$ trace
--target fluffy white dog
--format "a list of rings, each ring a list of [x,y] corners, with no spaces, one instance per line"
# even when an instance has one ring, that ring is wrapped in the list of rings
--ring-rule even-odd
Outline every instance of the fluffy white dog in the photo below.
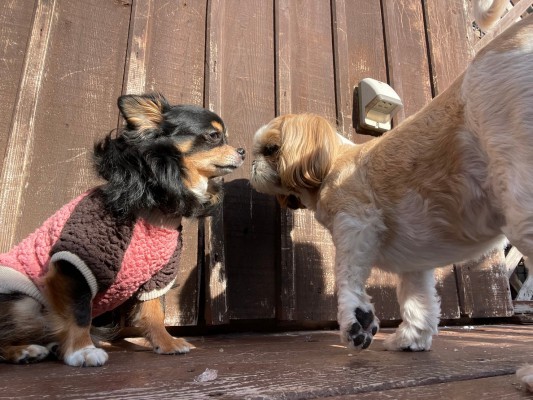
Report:
[[[504,243],[505,237],[525,255],[533,259],[533,16],[517,23],[480,51],[466,71],[445,91],[419,112],[385,135],[362,145],[355,145],[342,138],[324,118],[309,114],[280,116],[258,130],[254,138],[254,157],[251,183],[257,191],[276,195],[281,202],[293,208],[305,207],[314,211],[316,219],[330,231],[336,248],[336,282],[338,302],[338,319],[342,341],[354,348],[367,349],[378,329],[378,322],[364,285],[374,265],[399,275],[398,297],[403,323],[385,342],[386,349],[421,351],[429,349],[439,324],[440,308],[434,280],[434,268],[477,257]],[[474,3],[479,25],[486,26],[499,17],[504,1],[497,1],[491,5]]]

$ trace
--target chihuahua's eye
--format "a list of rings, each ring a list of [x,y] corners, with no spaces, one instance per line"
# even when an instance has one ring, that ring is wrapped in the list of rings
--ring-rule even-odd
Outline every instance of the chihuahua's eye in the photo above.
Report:
[[[213,141],[218,141],[220,139],[221,135],[222,134],[218,131],[214,131],[208,134],[209,138]]]
[[[263,153],[266,156],[270,156],[274,154],[279,150],[279,146],[277,145],[269,145],[265,147]]]

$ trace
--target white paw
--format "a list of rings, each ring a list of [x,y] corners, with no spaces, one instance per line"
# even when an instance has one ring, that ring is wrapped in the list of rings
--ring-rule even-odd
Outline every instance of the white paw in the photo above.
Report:
[[[24,363],[31,363],[40,361],[47,357],[49,353],[49,351],[46,347],[38,345],[29,345],[21,351],[15,362],[23,364]]]
[[[90,367],[101,366],[105,364],[108,359],[108,354],[103,350],[97,348],[93,346],[89,346],[73,352],[64,356],[64,361],[67,365],[80,367],[81,366],[86,367]]]
[[[432,342],[433,331],[422,331],[414,327],[402,323],[395,332],[385,339],[384,345],[387,350],[394,351],[425,351],[430,350]]]

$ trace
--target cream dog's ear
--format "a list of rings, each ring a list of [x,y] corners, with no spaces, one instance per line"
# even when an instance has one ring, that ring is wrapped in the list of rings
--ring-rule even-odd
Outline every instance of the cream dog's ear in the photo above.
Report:
[[[281,208],[287,208],[295,210],[298,209],[305,209],[306,207],[300,200],[299,198],[293,195],[283,195],[279,194],[275,196]]]
[[[340,144],[337,134],[329,122],[320,116],[308,114],[299,114],[295,115],[287,115],[281,123],[281,143],[279,165],[279,173],[282,185],[290,190],[307,189],[313,189],[318,187],[329,172]]]

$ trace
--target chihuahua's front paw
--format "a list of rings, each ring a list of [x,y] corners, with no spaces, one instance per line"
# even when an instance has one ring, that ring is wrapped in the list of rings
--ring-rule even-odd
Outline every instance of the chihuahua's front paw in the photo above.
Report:
[[[193,346],[183,339],[181,338],[175,338],[171,337],[168,339],[161,343],[156,344],[155,343],[153,347],[155,352],[159,354],[181,354],[188,353]]]
[[[366,311],[360,308],[357,308],[353,314],[353,319],[350,324],[345,327],[341,327],[341,338],[347,343],[350,348],[359,349],[365,349],[369,347],[374,337],[378,331],[379,321],[375,316],[372,310]]]

